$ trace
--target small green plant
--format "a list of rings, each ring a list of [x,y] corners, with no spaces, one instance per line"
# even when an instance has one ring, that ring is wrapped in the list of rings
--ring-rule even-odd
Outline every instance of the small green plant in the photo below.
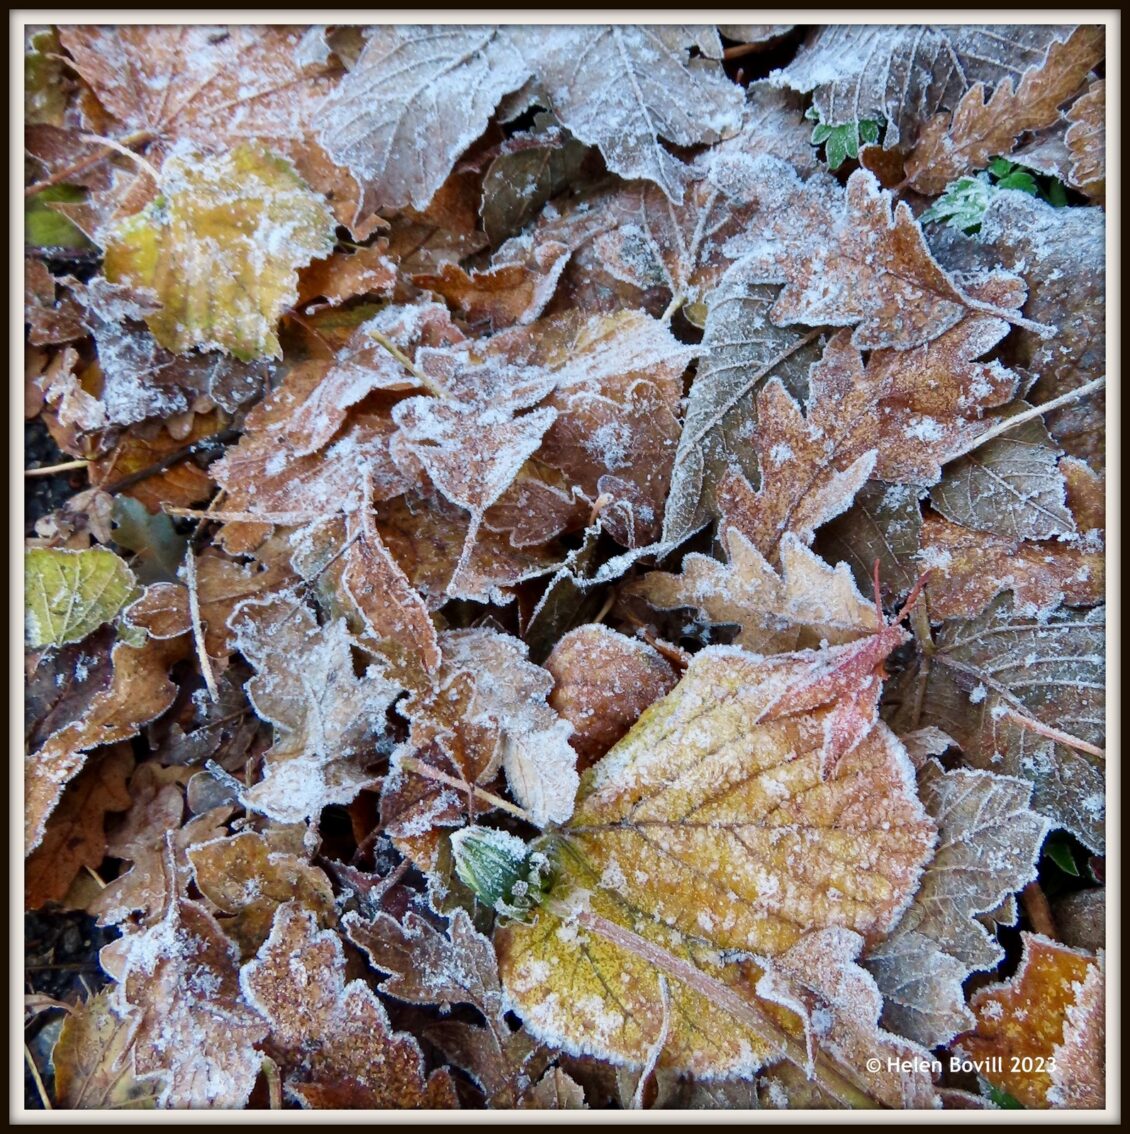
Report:
[[[868,119],[835,125],[820,122],[818,109],[811,106],[804,117],[816,122],[811,138],[812,145],[824,144],[827,164],[830,170],[838,169],[846,159],[858,159],[860,145],[878,143],[883,126],[882,122]]]
[[[919,218],[921,223],[942,221],[969,234],[977,231],[993,197],[999,190],[1016,190],[1041,199],[1058,208],[1068,205],[1065,187],[1055,178],[1041,176],[1000,156],[991,160],[986,170],[959,179],[949,184],[943,194]]]

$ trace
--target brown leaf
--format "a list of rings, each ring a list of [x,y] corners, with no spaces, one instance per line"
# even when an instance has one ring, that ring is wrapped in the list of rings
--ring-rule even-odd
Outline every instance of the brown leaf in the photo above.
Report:
[[[921,562],[931,570],[928,594],[930,615],[936,619],[975,618],[1001,591],[1012,590],[1018,610],[1040,614],[1066,603],[1072,606],[1093,606],[1102,602],[1105,594],[1105,557],[1101,551],[1057,541],[1010,540],[965,528],[931,514],[924,520],[921,537]]]
[[[172,897],[165,916],[149,928],[127,938],[126,964],[116,996],[129,1021],[137,1020],[132,1049],[137,1075],[163,1072],[166,1077],[158,1105],[173,1108],[241,1108],[246,1104],[261,1064],[255,1046],[268,1032],[263,1022],[245,1003],[240,990],[237,951],[224,935],[214,918],[198,903]]]
[[[1102,1061],[1103,1005],[1101,974],[1092,983],[1090,975],[1099,968],[1095,957],[1068,948],[1040,935],[1022,932],[1024,951],[1020,969],[1010,981],[978,990],[970,1001],[977,1018],[977,1029],[956,1041],[960,1051],[970,1059],[986,1061],[987,1067],[980,1073],[992,1084],[1008,1092],[1025,1107],[1044,1108],[1051,1106],[1102,1106],[1104,1101]],[[1048,1063],[1055,1060],[1064,1044],[1080,1077],[1073,1087],[1059,1074],[1054,1082]]]
[[[780,543],[782,570],[780,577],[740,530],[731,526],[724,537],[730,560],[726,565],[696,552],[685,556],[681,577],[653,570],[631,588],[658,609],[696,607],[711,625],[735,625],[741,628],[733,643],[758,653],[769,654],[849,642],[875,631],[880,626],[874,603],[861,597],[845,564],[831,568],[788,532]]]
[[[548,702],[574,728],[569,742],[578,755],[578,771],[583,771],[599,759],[632,728],[642,711],[672,690],[678,679],[675,670],[659,652],[639,639],[627,637],[597,623],[571,630],[558,641],[544,664],[555,683]]]
[[[818,175],[803,184],[786,164],[762,157],[755,168],[765,183],[760,195],[759,224],[741,239],[750,283],[785,283],[770,316],[779,327],[789,324],[856,326],[851,341],[860,350],[882,348],[905,349],[923,345],[956,325],[968,313],[977,312],[1010,322],[1022,322],[1011,304],[1002,307],[998,299],[982,300],[958,284],[932,256],[919,226],[905,202],[896,203],[869,172],[860,169],[851,175],[844,191],[827,176]]]
[[[340,939],[333,932],[320,930],[313,915],[294,904],[280,906],[269,938],[240,975],[246,997],[269,1024],[267,1047],[284,1069],[287,1089],[304,1104],[318,1108],[451,1108],[457,1106],[453,1084],[446,1069],[426,1077],[420,1048],[410,1034],[394,1032],[379,1000],[362,981],[345,982],[345,959]]]
[[[1105,119],[1106,115],[1105,80],[1098,80],[1090,85],[1088,91],[1073,104],[1066,114],[1070,123],[1065,140],[1071,155],[1069,183],[1102,204],[1105,200]]]
[[[1076,93],[1090,71],[1105,55],[1105,29],[1094,25],[1075,28],[1068,39],[1051,44],[1044,59],[1021,75],[1015,86],[1007,79],[997,85],[986,102],[984,82],[975,83],[963,96],[951,115],[941,114],[927,122],[906,165],[907,180],[914,189],[926,196],[938,196],[948,183],[973,170],[984,168],[992,156],[1010,155],[1020,134],[1054,125],[1059,117],[1059,106]]]
[[[583,1090],[561,1067],[554,1067],[547,1071],[532,1089],[524,1103],[525,1107],[533,1109],[563,1110],[588,1109]]]
[[[90,749],[134,736],[141,726],[155,719],[171,705],[178,689],[167,677],[168,668],[184,654],[178,642],[155,642],[150,640],[138,649],[121,642],[113,650],[113,677],[110,685],[92,699],[81,716],[52,734],[38,751],[25,756],[25,855],[31,853],[43,840],[47,819],[58,803],[64,787],[83,767]]]
[[[313,262],[300,273],[298,304],[309,311],[312,299],[323,298],[331,308],[358,296],[390,293],[396,282],[396,267],[387,255],[387,244],[380,242],[370,247],[362,247],[350,253],[338,250],[326,259]]]
[[[1051,1073],[1052,1085],[1048,1092],[1048,1101],[1053,1107],[1075,1109],[1098,1109],[1106,1106],[1105,1075],[1105,954],[1100,948],[1095,966],[1090,967],[1081,988],[1073,987],[1075,1000],[1066,1010],[1062,1042],[1052,1051],[1056,1066]]]
[[[133,766],[133,757],[127,748],[117,746],[89,764],[66,786],[59,804],[48,821],[43,841],[27,859],[25,866],[25,909],[36,909],[51,901],[61,901],[83,866],[96,870],[105,856],[107,843],[104,828],[107,813],[125,811],[132,802],[125,783]]]

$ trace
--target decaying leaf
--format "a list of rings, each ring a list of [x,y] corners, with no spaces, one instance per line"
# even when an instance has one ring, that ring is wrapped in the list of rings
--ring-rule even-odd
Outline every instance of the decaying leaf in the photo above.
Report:
[[[978,990],[970,1001],[977,1018],[976,1030],[958,1038],[959,1049],[971,1059],[985,1061],[984,1078],[1028,1107],[1068,1106],[1098,1108],[1104,1106],[1102,958],[1065,947],[1039,934],[1023,933],[1024,953],[1019,971],[1010,981]],[[1057,1060],[1065,1056],[1078,1078],[1067,1078]]]
[[[333,218],[323,199],[305,186],[288,162],[259,147],[244,145],[221,157],[190,154],[170,158],[162,169],[161,197],[144,211],[116,225],[105,234],[105,270],[107,279],[153,289],[162,307],[146,319],[157,341],[171,350],[220,349],[246,359],[282,353],[275,326],[283,310],[297,299],[297,268],[332,251]]]
[[[393,1032],[383,1005],[362,981],[345,982],[345,958],[340,939],[332,932],[319,930],[314,916],[293,903],[280,906],[270,935],[255,958],[241,972],[240,981],[247,998],[268,1024],[267,1047],[285,1070],[287,1090],[303,1105],[316,1108],[456,1107],[453,1083],[445,1070],[425,1076],[421,1050],[409,1034]],[[311,1036],[324,1037],[316,1049],[309,1046]]]
[[[1065,141],[1071,155],[1069,175],[1070,183],[1101,203],[1105,200],[1105,113],[1106,109],[1105,80],[1098,80],[1091,85],[1087,92],[1074,103],[1067,113],[1067,119],[1071,124],[1066,133]]]
[[[26,638],[30,647],[58,646],[80,641],[99,626],[113,618],[136,589],[136,581],[128,566],[111,551],[98,548],[82,551],[43,548],[27,550],[25,557],[25,596]]]

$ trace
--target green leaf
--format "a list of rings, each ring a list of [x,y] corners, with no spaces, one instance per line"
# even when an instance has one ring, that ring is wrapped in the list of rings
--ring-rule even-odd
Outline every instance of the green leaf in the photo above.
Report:
[[[986,174],[982,173],[972,177],[963,177],[947,186],[946,191],[919,218],[920,223],[944,221],[949,227],[972,233],[979,227],[993,195],[993,186]]]
[[[1061,832],[1056,832],[1049,837],[1044,848],[1044,856],[1052,861],[1061,871],[1072,877],[1080,877],[1080,872],[1076,863],[1067,837]]]
[[[114,501],[112,516],[114,525],[113,540],[121,547],[136,554],[132,567],[141,583],[176,582],[178,569],[183,561],[188,537],[177,533],[169,516],[163,513],[151,514],[141,502],[129,496],[118,496]]]
[[[25,243],[38,248],[56,248],[83,249],[93,247],[84,234],[66,217],[48,207],[53,202],[76,202],[84,199],[86,191],[74,186],[60,185],[47,188],[27,199],[25,203]]]
[[[811,107],[805,116],[817,121],[810,140],[813,145],[826,144],[826,159],[829,170],[835,170],[847,159],[858,159],[860,144],[872,144],[878,141],[882,124],[874,120],[851,121],[840,125],[832,125],[818,121],[818,115]]]
[[[1021,1103],[1006,1091],[983,1081],[984,1085],[986,1096],[994,1105],[1001,1109],[1025,1109]]]
[[[27,640],[30,647],[57,646],[79,641],[115,616],[136,588],[135,578],[126,563],[109,550],[96,548],[82,551],[58,549],[31,549],[25,553],[25,607]]]

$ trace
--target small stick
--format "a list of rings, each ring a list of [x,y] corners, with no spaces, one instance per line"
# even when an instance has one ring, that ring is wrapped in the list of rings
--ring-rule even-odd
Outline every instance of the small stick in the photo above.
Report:
[[[25,1059],[34,1081],[44,1110],[50,1111],[54,1109],[51,1103],[41,1076],[29,1046],[25,1042],[24,1047]]]
[[[393,342],[380,332],[371,329],[366,333],[413,375],[422,387],[434,396],[443,399],[450,399],[452,395],[448,390],[437,381],[419,370],[408,356],[397,347]]]
[[[672,300],[661,316],[661,322],[665,323],[669,323],[672,318],[685,303],[687,297],[681,293],[673,296]]]
[[[1022,728],[1046,737],[1075,750],[1083,752],[1105,760],[1105,750],[1030,717],[1011,708],[1007,708],[1004,714]]]
[[[78,459],[49,466],[25,469],[24,473],[25,477],[36,477],[53,475],[62,472],[90,467],[90,462],[82,459]]]
[[[486,790],[447,774],[411,756],[401,756],[400,766],[423,777],[452,787],[461,791],[469,790],[481,800],[506,811],[532,824],[533,820],[531,814],[524,809]]]
[[[1049,902],[1038,882],[1032,881],[1021,892],[1021,903],[1034,931],[1052,939],[1057,939],[1057,930]]]
[[[309,523],[314,523],[327,517],[323,514],[301,512],[293,513],[274,512],[256,513],[243,511],[205,510],[172,506],[165,504],[162,510],[168,515],[198,519],[218,520],[222,522],[244,522],[269,525],[294,526]]]
[[[112,482],[98,485],[104,492],[113,494],[169,469],[202,451],[215,446],[225,444],[241,436],[238,430],[228,429],[187,444],[169,453],[159,461],[120,478]]]
[[[190,546],[186,551],[185,560],[186,576],[190,613],[194,639],[205,683],[213,702],[219,703],[219,692],[206,647],[200,613],[196,574],[195,555]]]

